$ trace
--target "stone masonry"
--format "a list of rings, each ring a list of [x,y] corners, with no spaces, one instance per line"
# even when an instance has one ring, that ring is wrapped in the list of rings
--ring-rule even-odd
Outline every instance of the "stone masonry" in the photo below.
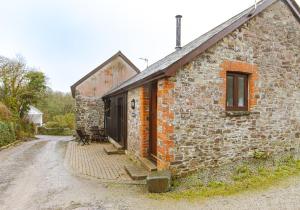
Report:
[[[299,23],[290,10],[283,2],[278,1],[261,13],[231,33],[186,65],[177,70],[174,76],[158,80],[157,105],[157,166],[159,170],[170,169],[173,175],[181,176],[203,168],[220,166],[252,157],[255,151],[265,152],[271,155],[282,153],[300,153],[300,27]],[[128,152],[142,157],[147,154],[149,125],[149,100],[144,87],[139,87],[128,91]],[[226,76],[228,72],[236,72],[248,74],[248,110],[242,112],[226,111]],[[133,111],[129,104],[133,98],[136,102],[136,107]]]
[[[138,156],[140,155],[140,140],[141,142],[140,133],[140,128],[139,130],[141,120],[140,119],[140,113],[139,111],[141,106],[140,95],[142,87],[131,90],[131,91],[128,92],[128,96],[127,97],[128,103],[127,107],[128,111],[127,116],[128,121],[127,126],[128,126],[127,137],[127,148],[129,153],[133,155]],[[131,101],[135,99],[135,109],[131,109]]]
[[[81,96],[77,91],[75,98],[76,104],[75,109],[76,107],[76,127],[79,128],[84,128],[87,133],[91,134],[90,130],[92,126],[99,126],[100,128],[104,128],[104,103],[101,97],[87,97]]]
[[[146,158],[148,157],[149,149],[149,86],[144,86],[128,91],[128,144],[127,146],[129,154],[141,157]],[[174,136],[174,125],[173,127],[174,115],[173,108],[174,100],[173,91],[174,85],[172,81],[168,79],[158,81],[157,94],[157,113],[158,117],[157,128],[157,168],[163,170],[161,169],[166,169],[170,166],[170,162],[174,160],[174,150],[173,152],[174,142],[173,140]],[[135,109],[131,109],[131,102],[134,98],[135,102]]]
[[[300,68],[300,27],[299,23],[285,4],[279,1],[220,41],[215,45],[199,56],[192,62],[177,71],[176,75],[170,79],[174,81],[174,95],[175,99],[174,108],[174,160],[169,168],[177,175],[182,175],[204,167],[214,167],[234,161],[253,156],[253,152],[257,150],[273,154],[284,152],[300,152]],[[249,72],[249,112],[238,115],[233,115],[225,110],[226,76],[227,71]]]
[[[128,141],[128,150],[130,154],[137,156],[144,157],[148,157],[149,137],[149,89],[147,86],[143,86],[132,90],[128,92]],[[135,109],[131,109],[131,102],[134,98],[135,102]]]
[[[81,127],[85,128],[86,132],[91,135],[90,128],[93,126],[97,126],[104,129],[104,103],[101,97],[110,90],[121,84],[123,82],[136,74],[138,70],[133,68],[124,57],[125,57],[120,51],[118,53],[105,62],[104,63],[105,65],[101,67],[97,67],[93,72],[89,73],[87,78],[75,86],[75,95],[76,123],[77,128]]]

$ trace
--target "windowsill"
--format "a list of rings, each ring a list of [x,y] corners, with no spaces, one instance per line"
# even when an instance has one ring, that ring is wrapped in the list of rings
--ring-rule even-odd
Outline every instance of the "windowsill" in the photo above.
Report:
[[[251,112],[249,111],[225,111],[226,115],[226,116],[231,117],[243,116],[247,116],[251,114]]]

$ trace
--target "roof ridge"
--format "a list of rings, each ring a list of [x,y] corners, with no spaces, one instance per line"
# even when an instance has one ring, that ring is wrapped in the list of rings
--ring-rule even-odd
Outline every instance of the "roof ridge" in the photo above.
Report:
[[[155,79],[161,78],[174,75],[176,71],[184,65],[189,62],[226,36],[257,15],[276,2],[281,1],[287,4],[294,14],[300,22],[300,11],[299,7],[295,6],[296,2],[293,0],[261,0],[257,5],[256,10],[253,11],[254,5],[246,9],[224,22],[198,37],[182,47],[180,50],[174,51],[161,59],[152,64],[146,69],[125,82],[117,87],[107,92],[103,97],[107,97],[107,96],[131,89],[135,87],[140,86]]]

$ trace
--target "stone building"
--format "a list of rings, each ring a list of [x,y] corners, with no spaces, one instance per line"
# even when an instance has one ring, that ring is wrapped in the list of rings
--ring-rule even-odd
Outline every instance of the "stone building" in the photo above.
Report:
[[[249,8],[186,45],[182,47],[178,46],[176,50],[127,81],[106,93],[103,97],[107,110],[105,117],[107,121],[106,130],[114,143],[119,143],[128,153],[143,161],[151,160],[159,170],[170,169],[175,175],[182,175],[206,167],[215,167],[242,159],[252,157],[255,151],[262,151],[272,154],[290,151],[300,152],[300,18],[300,8],[294,0],[262,0],[256,6]]]
[[[91,126],[99,126],[100,128],[104,128],[104,105],[103,101],[101,97],[109,90],[119,85],[126,80],[127,80],[135,75],[139,72],[138,68],[124,55],[119,51],[114,55],[82,78],[73,85],[71,87],[72,96],[75,98],[76,120],[76,127],[84,128],[88,134]]]

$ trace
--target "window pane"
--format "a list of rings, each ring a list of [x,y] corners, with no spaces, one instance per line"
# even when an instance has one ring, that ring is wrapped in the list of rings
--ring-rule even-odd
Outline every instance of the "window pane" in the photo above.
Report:
[[[244,107],[245,105],[245,93],[244,89],[245,85],[245,78],[243,77],[238,77],[238,106],[240,107]]]
[[[233,106],[233,88],[234,80],[233,76],[227,76],[227,89],[226,87],[227,93],[227,106]]]

